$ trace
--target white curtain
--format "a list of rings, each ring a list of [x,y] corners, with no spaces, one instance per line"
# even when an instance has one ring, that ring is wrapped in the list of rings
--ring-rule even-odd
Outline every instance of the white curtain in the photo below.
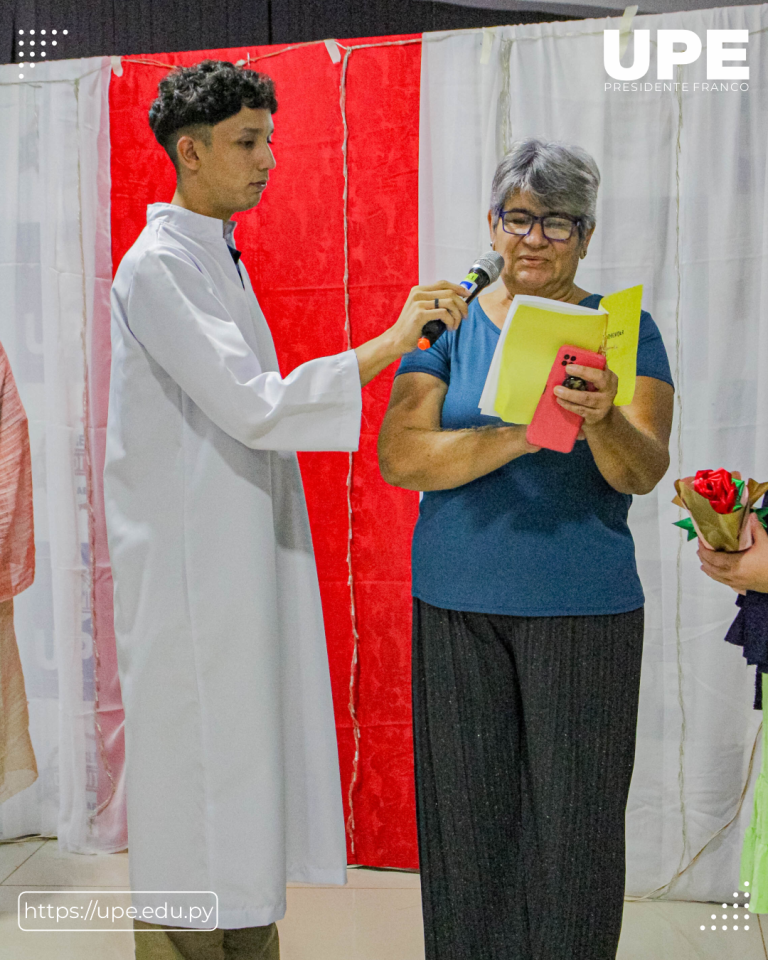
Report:
[[[15,622],[30,708],[31,734],[40,772],[38,782],[0,806],[0,838],[36,833],[57,835],[63,848],[81,852],[124,848],[126,839],[118,817],[106,831],[94,815],[100,772],[94,710],[94,662],[91,639],[90,527],[86,475],[84,419],[90,338],[95,313],[109,309],[109,185],[108,91],[110,60],[101,58],[36,64],[35,69],[0,66],[0,338],[8,354],[31,427],[37,567],[35,584],[17,598]]]
[[[737,811],[761,714],[752,710],[754,668],[747,669],[740,650],[722,641],[736,611],[733,592],[701,574],[695,550],[672,523],[680,517],[672,503],[674,479],[704,468],[740,469],[744,475],[768,480],[768,54],[765,36],[768,6],[742,7],[635,18],[633,28],[693,30],[706,42],[706,29],[748,29],[748,92],[694,92],[692,83],[706,81],[706,49],[698,62],[679,69],[676,80],[690,83],[689,91],[605,92],[603,29],[619,29],[619,20],[597,20],[425,35],[422,66],[420,188],[420,271],[423,282],[462,276],[474,257],[488,247],[487,215],[490,183],[496,164],[514,139],[535,136],[581,145],[595,157],[602,174],[596,234],[577,278],[581,287],[606,294],[639,282],[644,283],[644,304],[661,328],[678,390],[669,472],[653,494],[635,500],[630,516],[648,606],[636,764],[628,809],[628,895],[645,896],[682,873],[662,894],[678,899],[721,900],[737,889],[741,843],[751,810],[751,789],[734,824],[711,840]],[[688,869],[682,870],[705,844],[704,854]],[[648,80],[656,81],[654,55]]]

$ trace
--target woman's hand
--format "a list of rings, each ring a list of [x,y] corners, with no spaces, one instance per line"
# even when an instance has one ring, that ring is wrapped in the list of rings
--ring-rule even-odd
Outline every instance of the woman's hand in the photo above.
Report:
[[[590,392],[570,389],[560,386],[554,387],[554,392],[558,399],[558,403],[564,408],[584,418],[583,427],[587,429],[603,420],[611,413],[618,388],[618,377],[607,368],[603,370],[581,365],[571,364],[564,369],[567,375],[581,378],[591,383],[596,390]]]
[[[756,516],[752,514],[749,519],[754,540],[753,546],[747,550],[736,553],[717,552],[708,549],[699,543],[698,555],[702,562],[701,568],[710,578],[727,585],[736,591],[742,593],[748,590],[768,593],[768,534]]]
[[[647,494],[655,487],[669,467],[668,444],[672,420],[674,392],[670,385],[653,378],[637,376],[634,400],[628,406],[616,407],[613,403],[618,379],[610,373],[574,365],[567,367],[568,371],[596,383],[599,389],[594,393],[566,390],[569,400],[561,402],[564,408],[571,409],[585,417],[581,433],[588,443],[598,469],[607,483],[619,492],[627,494]],[[578,403],[571,403],[570,398],[575,394]]]

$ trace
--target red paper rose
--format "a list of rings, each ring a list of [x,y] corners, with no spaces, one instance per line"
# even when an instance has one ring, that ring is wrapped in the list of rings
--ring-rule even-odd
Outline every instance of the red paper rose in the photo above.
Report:
[[[698,471],[693,483],[693,489],[700,495],[710,501],[713,508],[718,514],[727,514],[732,512],[736,504],[737,488],[733,481],[731,473],[722,468],[716,471],[708,470]]]

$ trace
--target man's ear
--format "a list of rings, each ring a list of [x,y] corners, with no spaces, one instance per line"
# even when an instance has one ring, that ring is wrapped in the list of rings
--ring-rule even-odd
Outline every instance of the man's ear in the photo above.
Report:
[[[190,135],[186,134],[179,137],[176,146],[176,150],[178,161],[178,166],[189,171],[195,171],[199,169],[200,163],[200,159],[198,149],[199,141]]]

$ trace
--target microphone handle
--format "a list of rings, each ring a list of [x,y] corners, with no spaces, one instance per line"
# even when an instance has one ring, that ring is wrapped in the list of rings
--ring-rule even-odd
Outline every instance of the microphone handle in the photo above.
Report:
[[[421,337],[418,343],[419,348],[423,350],[428,349],[442,336],[446,329],[446,324],[441,320],[435,319],[427,322],[422,328]]]
[[[442,320],[437,319],[428,321],[422,328],[421,337],[417,346],[422,350],[429,349],[442,335],[446,329],[445,323]],[[475,288],[465,302],[468,304],[472,302],[482,289],[487,285],[488,281],[486,276],[485,283],[476,285]]]

